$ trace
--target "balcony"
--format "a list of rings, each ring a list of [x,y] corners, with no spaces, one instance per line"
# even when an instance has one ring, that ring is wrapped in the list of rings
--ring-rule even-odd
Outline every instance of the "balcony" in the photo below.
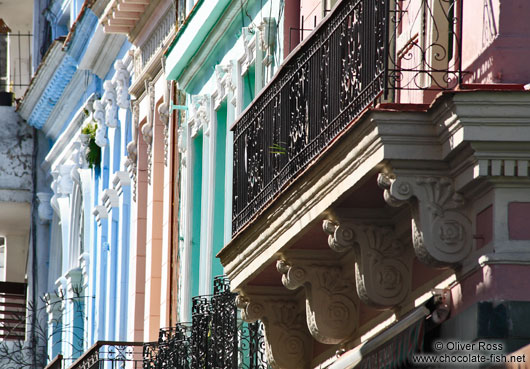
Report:
[[[26,319],[26,293],[27,285],[26,283],[4,282],[0,282],[0,338],[4,340],[13,340],[22,341],[25,339]]]
[[[308,38],[292,52],[271,82],[244,112],[234,126],[233,215],[233,237],[237,235],[310,166],[370,107],[382,102],[391,103],[430,102],[438,91],[455,88],[461,81],[460,20],[461,8],[457,0],[444,0],[439,2],[404,0],[377,0],[373,1],[343,0]]]
[[[87,351],[70,365],[71,360],[64,358],[59,358],[60,363],[54,363],[55,366],[48,366],[52,368],[84,369],[87,368],[91,369],[106,368],[119,368],[142,369],[144,366],[142,353],[143,343],[138,342],[98,341]]]
[[[214,296],[200,296],[193,298],[192,317],[192,323],[181,323],[174,327],[161,329],[158,341],[145,344],[143,353],[144,361],[144,369],[190,369],[195,368],[236,369],[241,368],[250,369],[267,368],[263,333],[263,328],[260,322],[252,323],[245,323],[240,321],[236,304],[236,294],[230,292],[228,280],[219,277],[214,280]]]

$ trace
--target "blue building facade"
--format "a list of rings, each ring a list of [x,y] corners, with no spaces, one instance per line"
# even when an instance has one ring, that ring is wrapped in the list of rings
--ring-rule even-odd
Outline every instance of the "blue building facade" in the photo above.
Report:
[[[29,125],[36,128],[48,143],[44,160],[39,164],[43,170],[41,175],[49,184],[49,188],[40,188],[43,207],[48,199],[54,215],[49,220],[50,240],[39,240],[41,247],[49,247],[48,292],[45,297],[48,317],[48,359],[61,354],[65,363],[71,363],[98,340],[126,340],[129,263],[130,208],[131,204],[130,179],[124,164],[127,144],[131,139],[131,111],[128,91],[133,63],[129,51],[131,45],[123,35],[106,35],[98,21],[105,4],[92,1],[53,1],[47,6],[45,14],[54,40],[44,56],[18,111]]]

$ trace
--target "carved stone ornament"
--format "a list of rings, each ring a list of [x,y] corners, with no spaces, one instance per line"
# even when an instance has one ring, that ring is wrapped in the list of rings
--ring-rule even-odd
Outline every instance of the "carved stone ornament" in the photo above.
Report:
[[[132,104],[132,141],[127,144],[127,160],[125,161],[125,165],[133,183],[132,191],[133,193],[133,201],[136,201],[137,163],[137,140],[138,132],[139,110],[139,106],[137,102]]]
[[[260,319],[263,323],[265,332],[265,348],[267,357],[272,368],[277,369],[288,369],[307,368],[310,362],[310,358],[312,353],[312,339],[306,327],[303,306],[295,300],[287,298],[287,296],[266,296],[262,295],[248,296],[243,296],[239,295],[236,300],[237,305],[242,311],[242,316],[245,321],[253,322]]]
[[[259,27],[260,33],[260,46],[264,54],[263,57],[263,65],[267,66],[271,65],[273,61],[273,55],[276,39],[276,22],[275,18],[264,17]]]
[[[289,258],[289,262],[280,259],[277,263],[277,269],[282,275],[282,283],[289,289],[294,290],[304,286],[306,297],[306,315],[307,325],[312,336],[318,341],[325,344],[337,344],[351,337],[356,331],[358,319],[358,313],[353,285],[345,274],[337,261],[332,264],[325,264],[316,260],[298,260]]]
[[[232,63],[225,65],[218,65],[215,67],[216,89],[214,103],[214,109],[217,110],[219,109],[223,100],[228,97],[229,92],[232,96],[231,103],[235,105],[236,101],[236,96],[235,92],[236,88],[232,80]]]
[[[242,35],[244,50],[244,54],[241,60],[240,58],[241,68],[241,76],[247,73],[251,65],[254,63],[256,54],[256,43],[255,30],[245,26],[242,30]]]
[[[121,108],[125,109],[129,108],[129,95],[128,91],[129,87],[130,75],[125,65],[122,60],[117,60],[114,65],[115,71],[114,80],[115,78],[116,83],[117,101],[117,105]]]
[[[405,202],[410,203],[412,210],[412,236],[415,252],[419,259],[425,263],[435,266],[451,266],[461,262],[471,253],[472,240],[471,222],[462,210],[464,203],[464,198],[459,194],[455,192],[452,180],[446,177],[422,176],[405,176],[391,177],[381,173],[378,178],[378,185],[384,189],[384,197],[387,203],[393,206],[399,206]]]
[[[343,220],[337,223],[325,219],[323,225],[324,231],[329,235],[328,242],[332,250],[339,252],[345,252],[351,250],[355,253],[355,269],[357,294],[363,302],[372,306],[384,308],[391,307],[400,303],[406,298],[410,291],[412,260],[412,256],[403,243],[397,239],[391,227],[358,224],[353,221]]]
[[[209,109],[209,98],[204,95],[197,95],[192,97],[192,102],[189,109],[190,115],[188,121],[188,126],[190,130],[191,137],[193,138],[197,137],[198,133],[202,130],[206,136],[208,134],[210,118]]]
[[[179,154],[180,154],[180,163],[183,168],[186,167],[187,163],[187,147],[186,142],[187,128],[184,126],[180,126],[182,127],[179,127],[177,132],[178,138],[177,138]]]
[[[162,122],[164,126],[164,165],[167,165],[167,160],[169,145],[169,132],[170,110],[169,108],[171,104],[172,99],[171,98],[171,81],[167,81],[166,85],[166,89],[163,102],[159,105],[158,110],[159,115]]]
[[[105,114],[105,110],[103,104],[101,100],[95,100],[93,104],[94,111],[93,112],[93,117],[97,124],[95,143],[99,146],[103,148],[108,144],[108,140],[106,137]]]
[[[110,128],[116,128],[119,124],[117,115],[118,111],[117,100],[116,102],[117,97],[115,84],[111,81],[105,81],[103,86],[104,88],[104,93],[102,99],[105,104],[105,121],[106,125]]]
[[[149,110],[147,116],[148,117],[147,121],[141,128],[142,136],[147,145],[147,179],[149,184],[151,184],[152,159],[153,157],[152,149],[153,139],[154,116],[155,100],[155,93],[154,84],[152,81],[148,82],[146,80],[146,90],[148,91],[149,101]]]
[[[52,220],[53,216],[53,210],[50,205],[50,202],[52,195],[51,193],[43,192],[38,192],[36,195],[38,199],[39,203],[38,208],[38,214],[41,224],[47,224]]]

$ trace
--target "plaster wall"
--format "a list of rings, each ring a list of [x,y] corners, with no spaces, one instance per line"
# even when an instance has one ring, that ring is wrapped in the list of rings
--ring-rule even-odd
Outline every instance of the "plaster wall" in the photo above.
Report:
[[[16,97],[22,97],[31,78],[32,74],[31,64],[33,40],[31,36],[18,36],[18,34],[31,35],[33,26],[32,24],[33,16],[33,2],[30,0],[7,0],[0,3],[0,18],[2,18],[12,31],[9,35],[8,39],[9,48],[8,59],[9,69],[8,84],[21,84],[24,86],[16,86],[8,87],[8,90],[13,91]]]
[[[8,107],[0,106],[0,129],[2,133],[0,140],[0,202],[4,201],[23,202],[30,202],[32,198],[31,194],[32,186],[32,166],[33,136],[32,129],[24,123],[17,113],[14,111],[14,107]]]

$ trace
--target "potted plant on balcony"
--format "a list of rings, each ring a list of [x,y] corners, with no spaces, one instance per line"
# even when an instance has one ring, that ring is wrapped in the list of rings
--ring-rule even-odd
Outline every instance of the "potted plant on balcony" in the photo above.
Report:
[[[81,129],[80,140],[84,144],[86,148],[86,152],[85,157],[87,161],[89,168],[93,168],[94,167],[99,168],[100,161],[101,155],[101,149],[96,143],[96,139],[97,123],[89,123]]]

